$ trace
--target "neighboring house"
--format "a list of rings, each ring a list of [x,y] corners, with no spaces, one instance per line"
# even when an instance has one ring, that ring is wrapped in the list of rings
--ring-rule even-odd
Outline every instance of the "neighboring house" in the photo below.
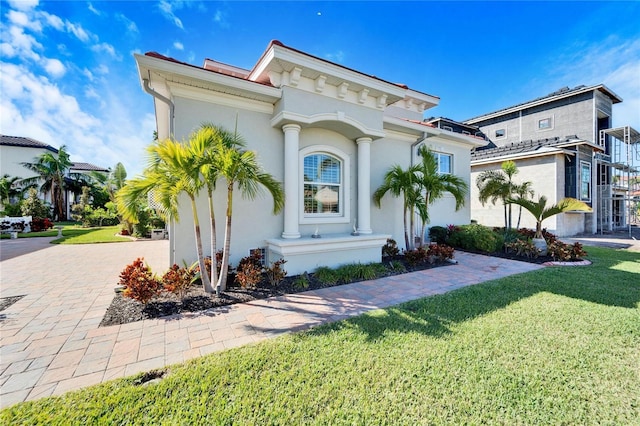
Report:
[[[621,98],[604,85],[566,87],[543,97],[464,121],[464,125],[475,126],[485,135],[489,143],[473,150],[471,160],[472,199],[471,208],[471,218],[489,226],[504,226],[502,203],[480,205],[475,179],[483,171],[500,169],[501,163],[512,159],[520,169],[515,178],[516,183],[531,181],[537,197],[544,194],[551,205],[565,197],[578,198],[593,207],[593,213],[570,212],[555,216],[546,220],[543,226],[562,237],[584,232],[595,233],[599,230],[610,230],[615,226],[628,226],[628,220],[614,221],[614,204],[619,210],[625,208],[625,201],[614,202],[611,181],[617,167],[633,169],[632,159],[618,157],[611,159],[611,153],[619,149],[619,143],[612,137],[600,136],[612,131],[612,105],[622,102]],[[536,224],[525,211],[521,226],[532,227]],[[637,140],[629,138],[626,143],[631,149],[637,149]]]
[[[246,140],[248,148],[256,151],[265,170],[283,183],[286,200],[283,212],[272,216],[272,200],[266,196],[252,201],[234,200],[231,260],[234,265],[254,248],[264,250],[268,263],[283,258],[287,260],[286,269],[292,274],[310,271],[321,265],[334,266],[347,263],[380,261],[382,246],[390,236],[404,246],[402,199],[385,196],[380,209],[372,204],[372,194],[383,182],[384,173],[395,163],[405,168],[415,161],[418,147],[423,143],[442,157],[443,173],[454,173],[469,182],[470,149],[485,142],[473,137],[436,128],[423,121],[423,112],[439,103],[439,98],[321,59],[274,41],[268,47],[251,71],[206,59],[201,68],[155,53],[135,56],[143,89],[154,97],[158,135],[161,140],[172,136],[179,140],[185,138],[203,122],[211,122],[239,132]],[[181,222],[170,225],[171,262],[180,264],[196,260],[189,203],[185,202],[180,205]],[[464,224],[471,220],[468,206],[456,212],[453,196],[443,199],[431,208],[431,225]],[[216,195],[218,217],[224,217],[224,195],[221,188]],[[198,204],[202,213],[206,212],[206,201],[203,195]],[[208,225],[200,221],[205,236],[209,233]],[[320,180],[309,178],[312,171]],[[357,236],[351,235],[355,227],[359,231]],[[321,238],[310,238],[317,231]],[[326,173],[316,173],[320,166]]]
[[[38,175],[21,164],[35,162],[37,158],[45,152],[58,153],[58,149],[47,144],[31,138],[18,136],[0,135],[0,176],[8,175],[11,177],[19,177],[23,179],[32,178]],[[72,163],[68,173],[88,173],[94,171],[109,173],[108,169],[88,163]],[[65,191],[65,200],[67,200],[67,214],[68,218],[70,214],[70,207],[74,200],[74,194],[69,191]],[[51,203],[51,194],[48,192],[42,196],[44,201]],[[73,181],[67,177],[68,182]]]

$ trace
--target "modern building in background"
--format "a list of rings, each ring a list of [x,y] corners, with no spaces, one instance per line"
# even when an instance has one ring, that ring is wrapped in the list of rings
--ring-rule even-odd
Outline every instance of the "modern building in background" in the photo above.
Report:
[[[609,231],[638,223],[637,198],[640,157],[640,140],[638,132],[629,126],[611,129],[613,105],[622,102],[622,98],[602,84],[593,86],[566,87],[540,98],[466,120],[462,124],[476,127],[489,143],[473,150],[471,158],[471,178],[472,182],[471,217],[480,223],[491,226],[504,226],[503,205],[481,204],[478,200],[478,191],[474,181],[484,170],[497,170],[505,160],[514,160],[520,171],[515,179],[516,183],[526,181],[532,182],[536,196],[545,195],[551,204],[569,196],[583,201],[593,208],[593,213],[569,212],[549,218],[543,225],[560,236]],[[535,223],[524,213],[522,226],[532,227]]]

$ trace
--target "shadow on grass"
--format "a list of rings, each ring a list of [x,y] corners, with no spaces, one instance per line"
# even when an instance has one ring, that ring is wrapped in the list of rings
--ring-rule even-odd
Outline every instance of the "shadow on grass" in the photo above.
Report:
[[[466,287],[447,293],[411,301],[389,308],[319,327],[309,331],[311,335],[320,335],[344,328],[355,328],[364,333],[370,342],[383,337],[389,331],[424,334],[438,337],[450,334],[452,325],[477,318],[539,293],[546,292],[608,306],[635,309],[640,308],[640,253],[590,247],[588,249],[593,265],[585,267],[550,267],[540,270]]]

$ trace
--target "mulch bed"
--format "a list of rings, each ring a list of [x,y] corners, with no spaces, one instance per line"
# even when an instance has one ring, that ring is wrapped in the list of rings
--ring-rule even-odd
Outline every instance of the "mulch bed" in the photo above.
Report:
[[[189,312],[196,312],[237,303],[245,303],[250,301],[306,291],[319,289],[349,283],[324,284],[315,279],[313,274],[307,274],[309,286],[303,288],[295,284],[298,276],[286,277],[280,284],[273,288],[266,279],[256,288],[241,288],[233,284],[232,276],[230,276],[227,290],[218,297],[214,294],[208,294],[198,285],[191,286],[183,300],[171,293],[164,292],[146,305],[132,299],[123,297],[121,293],[116,294],[100,324],[101,327],[106,326],[130,323],[146,319],[152,319]],[[504,252],[487,253],[456,249],[460,251],[483,255],[527,262],[541,265],[556,260],[550,256],[540,256],[536,258],[528,258]],[[398,256],[392,260],[399,260],[404,264],[407,272],[411,272],[445,266],[452,264],[448,262],[430,264],[408,265],[402,256]],[[396,275],[403,273],[389,271],[387,276]],[[384,258],[385,263],[392,259]]]
[[[308,287],[302,287],[296,284],[298,276],[288,276],[276,287],[271,286],[266,279],[256,288],[241,288],[234,283],[230,274],[227,290],[218,297],[214,294],[205,293],[200,285],[192,285],[183,300],[171,293],[164,292],[145,305],[135,300],[125,297],[120,293],[116,293],[99,326],[107,326],[130,323],[146,319],[152,319],[189,312],[196,312],[218,307],[226,306],[238,303],[245,303],[251,301],[340,285],[349,283],[324,284],[317,280],[312,273],[307,275]],[[408,265],[401,255],[393,259],[384,258],[384,261],[396,260],[403,263],[407,272],[412,272],[450,265],[450,262],[434,263],[424,263],[417,265]],[[386,276],[397,275],[403,272],[388,271]]]

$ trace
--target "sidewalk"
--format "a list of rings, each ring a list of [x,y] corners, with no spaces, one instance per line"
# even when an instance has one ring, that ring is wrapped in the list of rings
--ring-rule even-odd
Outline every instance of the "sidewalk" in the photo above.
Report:
[[[230,306],[196,314],[182,315],[115,326],[97,328],[113,297],[113,288],[123,267],[139,256],[144,256],[155,272],[167,269],[169,248],[167,240],[130,243],[79,245],[54,245],[26,254],[9,258],[0,262],[1,297],[26,295],[0,314],[0,407],[6,407],[18,402],[56,395],[106,381],[169,365],[222,350],[260,341],[268,338],[361,314],[368,311],[514,274],[535,270],[542,266],[459,252],[455,253],[459,264],[440,268]],[[1,251],[6,250],[5,239],[0,246]]]

